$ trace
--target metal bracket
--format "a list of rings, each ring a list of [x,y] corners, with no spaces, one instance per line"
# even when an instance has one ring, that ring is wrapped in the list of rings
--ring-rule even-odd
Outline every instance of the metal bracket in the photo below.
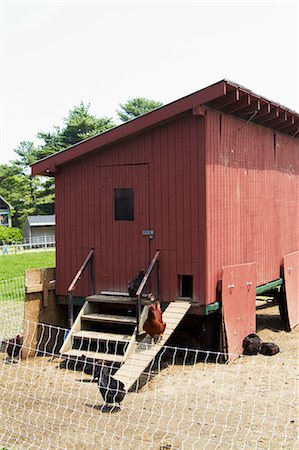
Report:
[[[142,233],[143,236],[147,236],[149,239],[153,239],[154,237],[154,230],[143,230]]]
[[[230,292],[231,293],[232,293],[232,289],[233,290],[235,286],[234,283],[230,283],[232,284],[228,284],[228,289]]]
[[[250,289],[253,284],[253,282],[252,281],[248,281],[247,280],[246,285],[248,289],[249,291]]]

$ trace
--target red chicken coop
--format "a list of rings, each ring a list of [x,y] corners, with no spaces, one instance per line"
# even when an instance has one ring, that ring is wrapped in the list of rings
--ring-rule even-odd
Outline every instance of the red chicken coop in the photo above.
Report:
[[[230,351],[236,350],[232,337],[238,335],[238,342],[255,329],[255,294],[281,286],[286,293],[287,316],[292,327],[298,322],[298,307],[299,193],[299,117],[297,113],[264,98],[233,82],[223,80],[73,146],[32,165],[32,175],[54,176],[56,185],[56,293],[59,302],[78,304],[93,294],[98,296],[98,301],[90,305],[90,314],[96,314],[96,307],[111,305],[120,309],[137,302],[137,316],[141,314],[143,293],[151,291],[165,305],[177,305],[185,311],[180,315],[205,316],[222,312]],[[128,296],[128,281],[133,279],[143,270],[141,286],[135,300]],[[96,327],[90,320],[86,331],[96,332]]]

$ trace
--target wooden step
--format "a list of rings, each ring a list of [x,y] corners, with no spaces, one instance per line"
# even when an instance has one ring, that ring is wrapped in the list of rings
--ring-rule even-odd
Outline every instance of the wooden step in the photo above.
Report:
[[[132,307],[133,303],[131,297],[127,296],[113,295],[109,295],[96,294],[86,297],[86,301],[91,302],[103,303],[116,304],[124,304],[131,305]]]
[[[113,323],[121,323],[127,325],[136,325],[137,322],[135,317],[116,315],[105,314],[93,313],[89,313],[87,314],[83,314],[81,317],[82,320],[96,321],[100,322]]]
[[[108,341],[119,342],[129,342],[132,336],[133,335],[123,334],[118,334],[106,332],[99,332],[84,330],[79,330],[81,331],[74,332],[73,336],[76,338],[76,337],[80,338],[98,340]]]
[[[137,300],[132,298],[127,295],[129,294],[115,293],[114,295],[110,294],[106,294],[100,293],[102,294],[96,294],[86,297],[86,301],[91,302],[99,303],[116,304],[124,304],[130,306],[136,306],[137,302]],[[150,302],[151,301],[147,299],[147,296],[141,298],[141,304],[149,304]]]
[[[63,355],[73,357],[79,358],[83,357],[91,359],[99,360],[103,360],[113,362],[122,363],[124,359],[125,358],[121,355],[106,353],[94,352],[77,349],[71,349],[63,353]]]
[[[175,330],[176,328],[188,311],[191,305],[185,301],[177,301],[169,304],[163,314],[163,320],[166,324],[166,328],[165,331],[158,342],[154,342],[149,335],[146,335],[142,341],[137,344],[133,352],[115,374],[113,377],[123,382],[127,391],[131,388],[139,378],[143,372],[150,364],[166,343]]]

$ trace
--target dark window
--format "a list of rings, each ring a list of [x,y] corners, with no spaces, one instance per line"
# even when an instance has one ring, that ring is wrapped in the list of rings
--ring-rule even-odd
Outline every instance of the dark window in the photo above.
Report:
[[[115,216],[115,221],[134,221],[134,190],[130,188],[124,188],[122,189],[114,189]]]
[[[0,227],[1,225],[3,226],[7,226],[9,225],[8,220],[8,213],[4,212],[0,213]]]
[[[179,275],[180,295],[181,298],[192,298],[193,294],[193,276],[191,275]]]

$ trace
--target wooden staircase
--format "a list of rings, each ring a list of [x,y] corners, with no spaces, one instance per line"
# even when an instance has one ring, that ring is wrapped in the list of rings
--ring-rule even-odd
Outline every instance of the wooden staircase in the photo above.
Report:
[[[113,376],[124,383],[126,390],[130,389],[166,343],[190,308],[190,303],[185,301],[176,301],[169,304],[163,313],[163,320],[166,324],[166,329],[159,341],[155,342],[147,335],[138,343],[136,339],[137,331],[136,310],[131,298],[127,296],[94,295],[87,298],[69,333],[60,350],[61,355],[69,357],[83,357],[95,360],[103,360],[121,366]]]
[[[124,362],[130,353],[136,340],[136,316],[135,307],[129,297],[122,296],[94,295],[87,298],[76,319],[69,333],[60,350],[61,355],[73,357],[84,357],[97,360],[103,360],[120,364]]]

